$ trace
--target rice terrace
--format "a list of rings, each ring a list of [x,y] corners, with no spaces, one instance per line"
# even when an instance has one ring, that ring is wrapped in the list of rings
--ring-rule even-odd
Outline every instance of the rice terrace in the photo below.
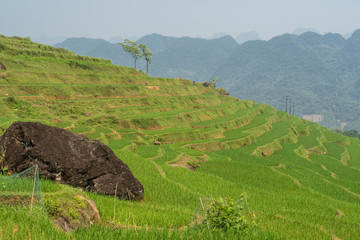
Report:
[[[108,146],[130,169],[143,186],[145,192],[141,201],[129,200],[83,190],[45,179],[36,180],[36,172],[33,167],[26,184],[16,179],[2,162],[6,149],[2,148],[0,152],[0,239],[354,239],[360,239],[360,143],[358,139],[344,136],[319,125],[278,110],[270,106],[228,96],[224,89],[204,85],[193,80],[149,77],[144,73],[133,68],[113,65],[109,60],[76,55],[70,51],[32,42],[29,38],[0,36],[0,83],[0,136],[15,122],[39,122],[46,125],[57,127],[100,141]],[[99,218],[86,225],[84,211],[92,200],[99,211]],[[67,223],[75,222],[70,229],[64,229],[64,224],[57,224],[60,218]],[[32,203],[35,182],[40,196]],[[24,190],[18,190],[25,185],[29,186]]]

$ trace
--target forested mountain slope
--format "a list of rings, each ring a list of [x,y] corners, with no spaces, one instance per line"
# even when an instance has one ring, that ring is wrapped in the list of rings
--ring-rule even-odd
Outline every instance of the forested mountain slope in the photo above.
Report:
[[[339,34],[330,34],[321,35],[309,32],[298,36],[288,34],[276,37],[268,41],[251,41],[243,44],[215,71],[214,75],[219,76],[224,80],[218,84],[230,90],[231,94],[240,98],[251,99],[268,104],[285,111],[285,96],[289,96],[295,104],[295,114],[299,116],[315,114],[320,114],[324,117],[320,124],[333,128],[340,127],[340,123],[347,123],[346,129],[360,129],[359,115],[360,111],[359,87],[360,67],[358,63],[360,59],[360,43],[359,39],[360,31],[354,32],[352,37],[346,40]]]

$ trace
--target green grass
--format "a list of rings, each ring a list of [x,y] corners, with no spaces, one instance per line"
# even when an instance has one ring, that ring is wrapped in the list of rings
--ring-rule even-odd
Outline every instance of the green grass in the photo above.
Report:
[[[7,71],[0,71],[0,131],[1,135],[15,121],[36,121],[63,128],[105,143],[128,165],[135,176],[143,185],[145,190],[144,201],[138,202],[115,200],[115,222],[114,219],[114,197],[85,192],[48,181],[41,180],[43,197],[59,194],[83,194],[96,202],[102,222],[93,226],[66,233],[58,230],[47,215],[39,211],[29,213],[28,208],[0,205],[0,239],[199,239],[329,239],[337,237],[341,239],[357,239],[360,226],[360,141],[334,133],[318,125],[287,114],[265,105],[220,95],[218,91],[184,79],[152,78],[135,69],[112,65],[108,60],[79,56],[69,51],[33,43],[28,39],[0,36],[0,61],[6,65]],[[256,231],[245,236],[241,233],[227,232],[210,233],[207,228],[190,228],[194,215],[202,209],[199,197],[225,197],[238,198],[246,191],[250,211],[256,215],[258,226]],[[160,141],[162,145],[155,145],[154,141]]]

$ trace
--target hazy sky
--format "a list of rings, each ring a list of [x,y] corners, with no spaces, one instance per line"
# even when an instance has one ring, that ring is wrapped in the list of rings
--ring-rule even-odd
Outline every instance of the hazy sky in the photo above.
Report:
[[[195,36],[208,37],[217,32],[225,32],[235,37],[242,32],[255,31],[264,39],[268,39],[274,36],[293,31],[297,28],[315,28],[322,33],[333,32],[344,34],[360,28],[360,0],[354,0],[56,0],[0,0],[0,34],[10,36],[14,35],[36,37],[42,36],[53,37],[59,36],[70,37],[81,37],[102,38],[106,39],[112,36],[120,36],[124,37],[141,36],[152,33],[157,33],[169,36]]]

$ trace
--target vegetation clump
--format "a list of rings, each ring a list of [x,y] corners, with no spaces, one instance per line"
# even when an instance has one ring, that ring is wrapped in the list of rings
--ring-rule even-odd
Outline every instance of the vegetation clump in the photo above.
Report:
[[[345,136],[352,137],[360,139],[360,134],[357,130],[351,129],[353,130],[346,130],[344,131],[340,129],[336,129],[335,132],[338,133],[339,133]]]
[[[53,219],[54,223],[65,230],[70,230],[91,225],[96,222],[100,220],[100,217],[96,207],[91,206],[91,203],[85,197],[69,192],[60,191],[58,192],[45,194],[44,199],[44,206],[49,216]]]
[[[137,45],[139,44],[135,41],[132,41],[128,39],[125,39],[124,42],[118,44],[122,46],[124,51],[130,54],[134,60],[134,67],[136,70],[136,66],[137,60],[143,57],[144,57],[145,60],[147,64],[146,67],[147,65],[146,75],[148,72],[148,66],[150,62],[151,64],[152,58],[152,52],[149,50],[145,44],[144,44]]]
[[[255,215],[249,212],[244,203],[246,203],[246,196],[247,195],[243,194],[240,199],[236,201],[233,199],[228,197],[224,198],[212,198],[209,203],[205,209],[206,216],[202,224],[207,226],[210,230],[215,231],[220,229],[225,231],[232,230],[242,232],[250,232],[257,226],[255,220]]]

